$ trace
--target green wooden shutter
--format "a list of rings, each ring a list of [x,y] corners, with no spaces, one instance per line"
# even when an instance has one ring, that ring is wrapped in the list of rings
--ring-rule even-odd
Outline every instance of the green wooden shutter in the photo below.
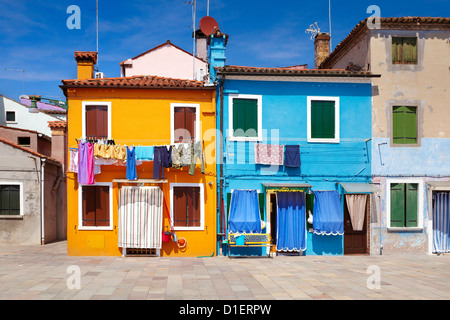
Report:
[[[390,213],[390,217],[391,227],[405,227],[405,184],[399,183],[397,184],[391,184],[391,191],[390,189],[391,195],[390,204],[391,208]]]
[[[17,185],[4,185],[0,187],[0,215],[20,215],[20,187]]]
[[[403,38],[403,63],[408,64],[416,64],[417,62],[417,47],[416,42],[417,44],[417,38],[413,37],[414,38]]]
[[[260,213],[260,217],[264,222],[264,215],[265,217],[264,210],[265,198],[265,194],[263,193],[258,193],[258,197]]]
[[[258,108],[256,99],[246,99],[235,98],[233,101],[233,135],[236,137],[257,137],[258,123]]]
[[[401,64],[402,62],[402,38],[392,38],[392,63],[395,64]]]
[[[231,199],[232,193],[227,193],[227,216],[229,219],[229,213],[230,209]],[[227,220],[228,222],[228,219]]]
[[[335,105],[334,101],[311,101],[311,138],[335,138]]]
[[[417,37],[392,37],[392,64],[417,64]]]
[[[416,112],[417,108],[412,106],[393,106],[393,144],[417,144],[417,114]]]
[[[406,194],[406,211],[405,213],[406,227],[417,227],[418,223],[417,215],[418,203],[418,184],[416,183],[408,183],[405,188]]]

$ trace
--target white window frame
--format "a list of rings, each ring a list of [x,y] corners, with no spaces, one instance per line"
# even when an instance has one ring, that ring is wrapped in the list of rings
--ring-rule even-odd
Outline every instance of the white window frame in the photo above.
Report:
[[[195,108],[196,116],[195,133],[195,142],[197,142],[201,140],[200,133],[200,106],[199,104],[187,103],[171,103],[170,106],[170,135],[171,143],[172,145],[183,144],[181,143],[176,143],[174,142],[175,138],[174,129],[175,125],[174,123],[175,119],[174,115],[174,111],[176,107],[186,107]]]
[[[97,182],[94,184],[79,184],[78,193],[78,230],[113,230],[113,188],[112,183],[106,182]],[[102,226],[98,227],[94,226],[83,226],[82,223],[83,210],[82,201],[82,191],[84,186],[109,186],[109,216],[110,226]]]
[[[86,106],[95,105],[100,105],[107,106],[108,120],[108,139],[112,139],[111,128],[111,102],[99,101],[83,101],[82,104],[82,138],[85,139],[86,137]]]
[[[340,97],[320,96],[308,96],[307,99],[307,142],[324,143],[339,143],[340,141]],[[335,101],[335,138],[311,138],[311,101]]]
[[[15,181],[14,182],[10,181],[0,181],[0,185],[18,185],[19,187],[19,207],[20,205],[19,211],[19,215],[0,215],[2,217],[14,218],[15,217],[23,217],[24,212],[23,211],[24,207],[23,202],[24,197],[23,182],[19,182]]]
[[[262,95],[244,94],[229,94],[228,99],[229,119],[229,123],[228,136],[230,141],[262,141]],[[257,100],[257,111],[258,119],[257,128],[258,132],[257,133],[257,137],[235,137],[233,127],[233,100],[237,98],[244,99],[253,99]]]
[[[17,112],[14,110],[5,110],[5,123],[10,124],[16,124],[18,123],[17,118]],[[8,121],[7,118],[7,113],[10,112],[14,113],[14,121]]]
[[[398,179],[386,179],[386,204],[387,202],[386,211],[386,224],[389,231],[411,231],[422,230],[424,227],[424,181],[420,179],[405,179],[400,178]],[[391,227],[391,222],[390,218],[391,214],[391,183],[418,183],[418,193],[417,198],[418,196],[417,213],[417,227]]]
[[[204,187],[204,183],[170,183],[170,210],[171,220],[173,227],[175,231],[179,230],[180,231],[184,230],[186,231],[190,230],[194,231],[201,231],[205,230],[205,216]],[[179,227],[181,226],[175,227],[174,224],[174,219],[173,215],[174,209],[173,198],[174,200],[173,187],[200,187],[200,226],[196,227]]]

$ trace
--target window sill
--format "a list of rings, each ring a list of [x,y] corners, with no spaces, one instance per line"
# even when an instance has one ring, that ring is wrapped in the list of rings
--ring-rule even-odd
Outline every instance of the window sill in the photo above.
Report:
[[[203,227],[174,227],[173,230],[176,231],[205,231],[205,228]]]
[[[23,220],[23,215],[0,215],[0,219],[11,220]]]
[[[229,141],[246,142],[257,142],[262,141],[262,138],[258,137],[229,137],[228,139]]]
[[[423,230],[423,228],[421,227],[389,227],[387,228],[388,232],[422,232]]]
[[[307,141],[309,143],[328,143],[339,144],[340,142],[340,140],[338,139],[330,139],[312,138],[308,138]]]

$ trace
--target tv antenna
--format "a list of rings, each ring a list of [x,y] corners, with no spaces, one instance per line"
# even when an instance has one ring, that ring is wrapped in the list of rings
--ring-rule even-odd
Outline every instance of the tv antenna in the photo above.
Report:
[[[98,63],[99,57],[98,59],[99,53],[98,55],[99,48],[98,44],[99,42],[98,37],[99,39],[98,31],[99,33],[99,22],[98,15],[99,17],[98,11],[99,13],[98,6],[98,0],[96,0],[96,42],[97,58],[97,62],[96,60],[97,66],[97,71],[99,71],[99,61]]]
[[[305,33],[309,33],[311,34],[310,39],[313,40],[314,40],[316,35],[319,33],[320,33],[320,28],[318,26],[317,22],[313,23],[315,24],[311,24],[309,28],[305,30]]]

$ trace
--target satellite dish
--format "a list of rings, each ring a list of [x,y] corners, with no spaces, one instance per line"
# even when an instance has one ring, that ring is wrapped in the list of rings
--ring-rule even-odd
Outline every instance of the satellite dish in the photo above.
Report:
[[[217,21],[213,18],[209,16],[202,17],[199,23],[200,30],[207,36],[211,35],[215,30],[219,30],[219,27]]]

